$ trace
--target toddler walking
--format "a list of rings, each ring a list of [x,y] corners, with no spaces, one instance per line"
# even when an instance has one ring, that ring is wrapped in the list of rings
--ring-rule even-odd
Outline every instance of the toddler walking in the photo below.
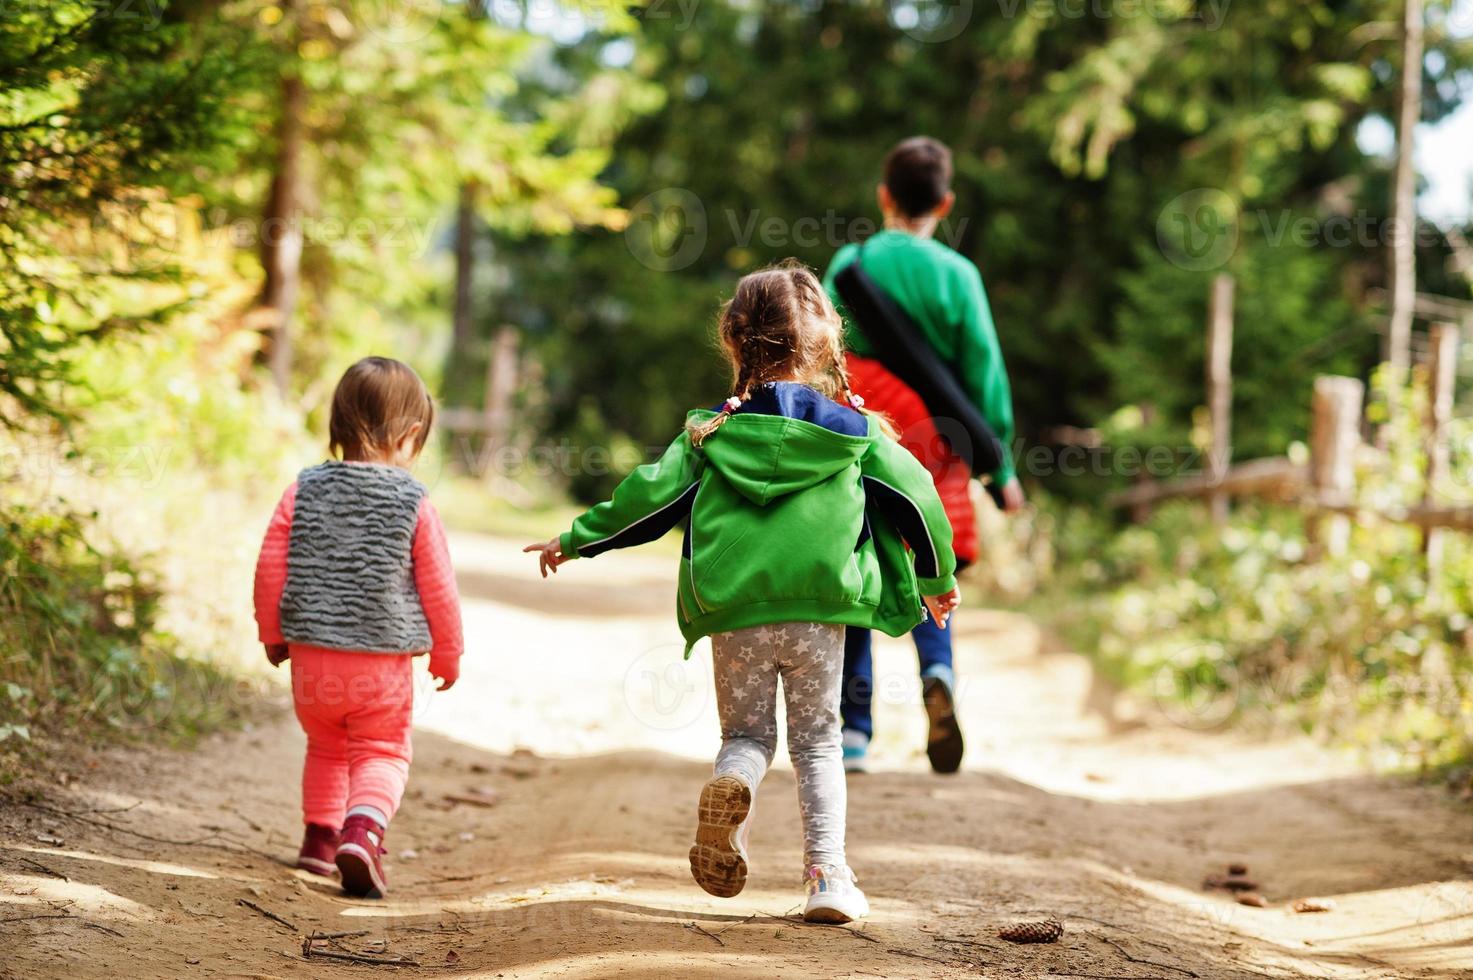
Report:
[[[360,897],[382,897],[387,891],[382,859],[384,835],[404,793],[411,757],[412,657],[428,651],[430,672],[444,691],[457,681],[463,644],[458,598],[442,525],[424,487],[408,472],[425,445],[435,412],[422,380],[405,363],[371,356],[349,367],[334,392],[330,421],[330,450],[341,457],[304,470],[284,494],[270,522],[256,567],[254,598],[259,637],[273,666],[290,658],[295,712],[308,738],[302,788],[305,834],[296,866],[324,876],[339,872],[344,890]]]
[[[868,903],[847,863],[845,848],[846,787],[841,754],[840,692],[846,625],[873,627],[901,636],[922,620],[922,595],[940,625],[958,603],[948,522],[928,472],[861,409],[847,387],[839,318],[815,275],[799,265],[783,265],[743,277],[719,319],[719,337],[734,374],[733,395],[715,410],[691,412],[684,430],[658,461],[638,468],[617,487],[612,497],[578,518],[566,534],[525,550],[538,552],[543,576],[566,561],[653,540],[685,522],[676,614],[688,648],[701,636],[710,635],[722,742],[712,777],[699,796],[697,833],[689,857],[693,877],[708,893],[727,898],[742,891],[749,871],[746,846],[755,793],[774,758],[778,680],[785,698],[788,749],[797,777],[804,842],[805,920],[840,923],[868,914]]]

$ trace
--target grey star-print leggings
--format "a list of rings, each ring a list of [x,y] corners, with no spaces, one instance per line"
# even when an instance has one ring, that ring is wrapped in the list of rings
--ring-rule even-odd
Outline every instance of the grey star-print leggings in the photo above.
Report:
[[[723,743],[714,766],[715,775],[732,775],[745,781],[754,794],[772,762],[776,746],[776,692],[780,676],[785,699],[788,750],[795,771],[804,838],[805,864],[845,866],[846,781],[842,763],[840,705],[845,630],[842,626],[808,623],[791,623],[745,629],[713,635],[713,668]]]

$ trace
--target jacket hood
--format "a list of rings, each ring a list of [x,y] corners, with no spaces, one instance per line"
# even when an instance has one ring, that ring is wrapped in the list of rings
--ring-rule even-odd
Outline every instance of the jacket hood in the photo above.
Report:
[[[808,488],[855,464],[868,451],[870,437],[844,434],[808,421],[783,416],[742,412],[732,416],[702,444],[701,451],[708,462],[739,493],[761,507],[781,497]],[[711,412],[692,412],[691,418],[710,418]]]

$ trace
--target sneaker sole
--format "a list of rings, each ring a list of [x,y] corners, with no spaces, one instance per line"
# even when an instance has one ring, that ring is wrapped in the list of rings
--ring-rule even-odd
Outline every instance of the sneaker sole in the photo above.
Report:
[[[374,866],[374,862],[364,849],[355,844],[344,844],[338,848],[335,859],[336,866],[341,876],[342,886],[345,891],[354,896],[369,898],[382,898],[386,893],[386,884]]]
[[[325,877],[337,877],[338,869],[334,863],[313,858],[299,857],[296,867],[314,874]]]
[[[748,873],[747,862],[733,841],[734,833],[747,817],[751,808],[751,792],[745,784],[730,775],[710,780],[703,788],[699,802],[696,841],[689,853],[691,872],[694,879],[706,892],[718,897],[734,897],[744,889]]]
[[[835,925],[842,925],[869,914],[867,906],[862,910],[855,910],[853,914],[836,906],[820,904],[806,908],[802,919],[806,922]]]
[[[955,706],[951,692],[945,682],[938,678],[933,677],[926,680],[923,690],[924,705],[929,721],[927,755],[934,772],[946,774],[953,773],[959,769],[964,753],[964,743],[955,712]]]

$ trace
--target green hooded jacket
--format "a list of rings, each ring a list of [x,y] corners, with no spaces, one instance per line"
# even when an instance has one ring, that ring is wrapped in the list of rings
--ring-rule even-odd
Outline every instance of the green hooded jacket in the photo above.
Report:
[[[684,431],[656,461],[637,468],[617,487],[611,499],[588,509],[560,539],[564,555],[583,557],[654,540],[683,521],[686,525],[678,587],[677,618],[688,649],[704,635],[773,623],[816,622],[875,628],[898,637],[923,620],[921,596],[944,594],[955,586],[951,529],[929,472],[906,450],[880,430],[878,420],[837,404],[808,386],[785,382],[762,387],[697,449]],[[715,413],[696,410],[687,419],[700,422]]]

